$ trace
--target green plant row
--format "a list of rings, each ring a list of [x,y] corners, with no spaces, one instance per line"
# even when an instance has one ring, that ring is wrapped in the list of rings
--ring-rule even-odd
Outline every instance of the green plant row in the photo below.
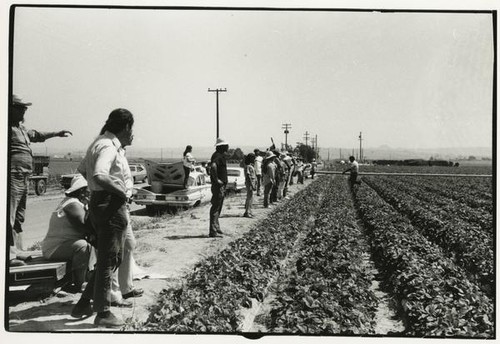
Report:
[[[158,304],[153,308],[145,326],[147,330],[181,333],[228,333],[237,331],[241,321],[240,316],[240,309],[252,306],[252,299],[263,300],[269,285],[281,269],[281,263],[292,250],[299,233],[307,223],[311,215],[315,214],[324,185],[318,179],[291,199],[276,209],[264,220],[239,239],[231,243],[226,249],[196,265],[194,272],[187,276],[187,281],[183,286],[164,290],[160,296]]]
[[[391,290],[394,296],[400,302],[406,321],[406,334],[414,336],[434,336],[480,338],[494,336],[494,328],[493,301],[482,292],[477,285],[468,279],[465,272],[443,253],[441,248],[428,240],[411,224],[409,220],[383,200],[376,192],[363,184],[358,190],[355,197],[360,216],[371,237],[372,255],[385,281],[387,290]]]
[[[373,266],[366,263],[367,248],[360,244],[365,237],[356,224],[356,215],[345,180],[341,178],[333,178],[330,182],[317,215],[313,228],[308,231],[303,243],[293,273],[277,283],[276,297],[272,303],[272,309],[266,325],[272,332],[291,333],[358,335],[374,333],[375,317],[378,301],[374,293],[370,288],[373,280]]]
[[[487,233],[491,240],[493,240],[493,215],[484,209],[472,208],[465,204],[460,203],[438,193],[426,191],[425,187],[426,183],[424,179],[418,178],[390,177],[380,177],[384,182],[389,184],[394,188],[399,190],[405,194],[414,197],[422,202],[422,205],[438,216],[444,221],[463,221],[474,226],[478,226]],[[442,178],[438,180],[444,180]]]
[[[457,178],[444,177],[442,178],[429,177],[427,178],[411,178],[407,179],[408,184],[411,184],[419,187],[428,192],[449,198],[457,202],[462,203],[472,208],[483,210],[491,214],[493,213],[492,183],[491,179]]]
[[[493,291],[495,277],[494,270],[494,255],[491,238],[484,231],[478,230],[474,227],[457,221],[444,221],[430,210],[426,208],[422,202],[396,189],[381,179],[367,178],[365,180],[384,200],[390,204],[401,213],[408,217],[413,225],[422,231],[425,236],[451,254],[455,256],[457,264],[463,267],[469,273],[473,280],[478,281],[484,289],[491,295]]]

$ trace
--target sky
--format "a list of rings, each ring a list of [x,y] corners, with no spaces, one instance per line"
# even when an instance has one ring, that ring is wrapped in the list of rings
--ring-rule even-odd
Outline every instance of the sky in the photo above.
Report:
[[[282,124],[291,123],[288,143],[305,142],[305,133],[318,138],[319,147],[359,147],[358,135],[362,131],[364,147],[418,148],[492,146],[493,42],[492,14],[488,13],[465,13],[304,11],[224,10],[163,10],[18,7],[15,13],[14,29],[13,92],[33,103],[26,115],[26,127],[46,131],[69,129],[75,134],[70,138],[49,140],[44,146],[49,150],[62,146],[70,150],[84,150],[97,134],[111,111],[119,107],[129,109],[135,116],[134,147],[143,148],[198,146],[213,146],[216,136],[216,95],[207,89],[224,88],[228,91],[219,94],[220,136],[233,146],[268,146],[272,136],[277,144],[285,141]]]

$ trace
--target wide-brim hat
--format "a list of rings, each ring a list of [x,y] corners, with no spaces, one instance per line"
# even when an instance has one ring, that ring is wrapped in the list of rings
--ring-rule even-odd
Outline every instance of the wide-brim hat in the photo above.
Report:
[[[229,145],[229,143],[220,138],[217,138],[215,146]]]
[[[65,194],[68,195],[80,189],[84,188],[88,186],[87,180],[80,174],[78,174],[74,176],[71,182],[71,186],[65,191]]]
[[[13,93],[12,100],[12,105],[30,106],[33,104],[31,102],[27,102],[23,101],[20,97],[14,94]]]
[[[267,151],[265,157],[265,159],[269,159],[275,157],[275,154],[271,151]]]

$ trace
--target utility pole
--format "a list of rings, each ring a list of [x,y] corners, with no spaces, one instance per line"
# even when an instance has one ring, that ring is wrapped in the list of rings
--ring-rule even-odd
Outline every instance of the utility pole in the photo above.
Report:
[[[362,132],[360,132],[359,137],[360,144],[359,153],[359,161],[362,162]]]
[[[287,129],[291,129],[291,124],[289,123],[285,123],[283,124],[282,125],[282,129],[284,129],[285,139],[285,149],[288,149],[287,142],[287,135],[289,134],[289,130]]]
[[[310,134],[306,131],[305,135],[304,135],[306,147],[308,145],[308,141],[309,137]]]
[[[219,89],[211,90],[209,87],[208,92],[216,92],[216,139],[219,138],[219,92],[226,92],[227,90],[226,88],[222,89],[221,88]]]
[[[319,155],[318,140],[317,133],[315,136],[316,155],[316,159],[317,157],[318,159]]]

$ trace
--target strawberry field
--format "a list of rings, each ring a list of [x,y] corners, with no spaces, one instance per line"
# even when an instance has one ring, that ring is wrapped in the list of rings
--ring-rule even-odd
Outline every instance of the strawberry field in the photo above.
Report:
[[[283,203],[241,238],[232,242],[226,249],[199,263],[182,284],[163,291],[145,326],[145,330],[172,333],[246,333],[332,335],[387,335],[419,337],[494,338],[495,258],[494,249],[495,229],[491,178],[438,177],[393,177],[375,176],[363,177],[363,183],[352,192],[343,176],[322,176],[292,198]],[[392,309],[386,320],[381,317],[381,309]],[[402,326],[380,326],[385,320]]]

